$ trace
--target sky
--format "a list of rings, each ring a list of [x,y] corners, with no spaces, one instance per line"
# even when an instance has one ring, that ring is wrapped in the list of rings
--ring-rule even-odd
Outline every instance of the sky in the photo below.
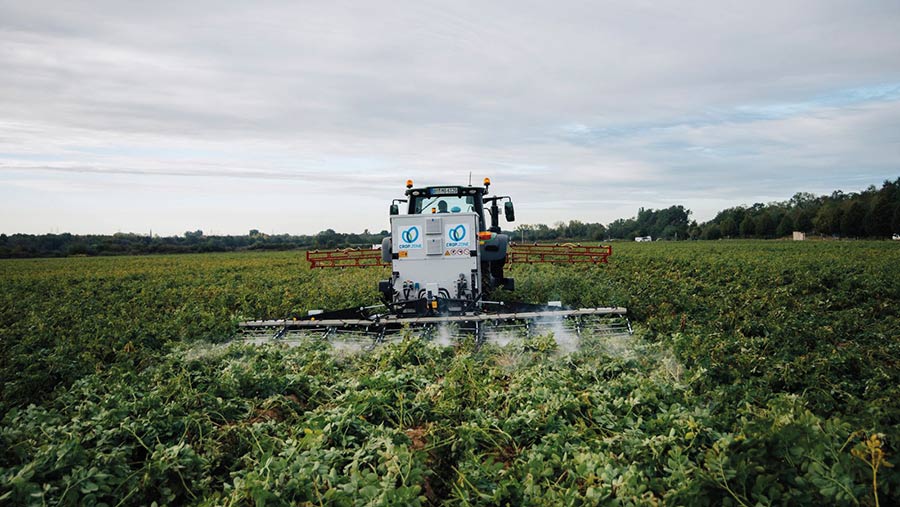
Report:
[[[330,228],[343,232],[387,230],[389,201],[402,197],[407,178],[418,186],[493,181],[492,191],[513,197],[519,225],[574,220],[603,223],[636,215],[638,209],[685,205],[701,223],[727,207],[786,200],[797,192],[859,191],[900,174],[900,1],[758,1],[660,2],[402,1],[166,2],[0,0],[0,233],[149,233],[172,236],[199,229],[208,234],[244,234],[251,229],[276,234],[308,234]]]

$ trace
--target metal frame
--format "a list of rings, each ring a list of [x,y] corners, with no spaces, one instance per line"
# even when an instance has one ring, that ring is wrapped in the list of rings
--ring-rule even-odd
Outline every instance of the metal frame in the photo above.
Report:
[[[318,335],[318,339],[339,342],[344,340],[341,335],[352,336],[354,340],[362,339],[371,342],[362,348],[369,350],[394,337],[403,335],[407,330],[416,329],[425,337],[432,338],[442,326],[448,325],[457,331],[450,338],[458,341],[465,336],[473,336],[477,349],[498,332],[518,331],[525,336],[531,336],[540,329],[547,329],[561,322],[568,321],[572,331],[580,337],[585,333],[611,336],[615,335],[630,336],[633,332],[625,308],[618,307],[570,309],[563,308],[534,310],[538,305],[525,304],[521,306],[492,303],[502,306],[507,311],[450,315],[434,315],[418,317],[401,317],[390,314],[368,314],[369,309],[376,307],[351,309],[308,317],[301,320],[293,319],[264,320],[243,322],[239,324],[240,334],[255,343],[267,341],[286,341],[295,333],[307,338]]]
[[[541,263],[608,263],[608,258],[612,253],[612,246],[585,246],[573,244],[525,244],[511,243],[508,252],[507,263],[518,263],[522,264]],[[373,267],[385,267],[391,264],[383,262],[381,250],[369,250],[358,248],[349,248],[333,250],[310,250],[306,252],[306,258],[311,268]]]
[[[306,252],[306,258],[311,268],[330,268],[353,267],[372,267],[391,266],[383,261],[381,248],[377,250],[354,248],[346,248],[348,249],[330,250],[323,251],[315,250],[310,250]]]
[[[607,259],[612,253],[612,246],[584,246],[576,244],[555,244],[551,245],[534,243],[529,245],[523,244],[511,243],[508,252],[507,263],[595,263],[608,263]]]
[[[627,316],[627,309],[620,307],[599,307],[595,308],[569,309],[497,313],[485,313],[462,315],[442,315],[418,317],[399,317],[392,315],[376,315],[369,318],[319,319],[314,317],[301,320],[284,319],[249,321],[239,323],[239,327],[248,329],[257,328],[312,328],[349,327],[392,326],[415,325],[468,322],[479,322],[509,320],[524,320],[554,317],[573,317],[594,315],[609,316]]]

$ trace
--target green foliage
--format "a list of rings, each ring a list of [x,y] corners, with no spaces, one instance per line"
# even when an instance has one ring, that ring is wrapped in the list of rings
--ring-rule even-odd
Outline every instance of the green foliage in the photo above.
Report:
[[[313,340],[298,347],[226,345],[238,319],[284,316],[314,308],[335,308],[373,302],[381,270],[307,270],[301,254],[289,253],[11,261],[0,262],[0,358],[3,418],[0,424],[0,504],[212,505],[877,505],[900,503],[900,483],[895,468],[900,422],[900,251],[891,242],[731,242],[616,244],[609,266],[512,266],[518,292],[496,297],[587,306],[628,306],[639,334],[624,342],[585,336],[577,352],[565,353],[552,335],[520,337],[505,345],[439,347],[413,334],[364,354],[349,354]]]

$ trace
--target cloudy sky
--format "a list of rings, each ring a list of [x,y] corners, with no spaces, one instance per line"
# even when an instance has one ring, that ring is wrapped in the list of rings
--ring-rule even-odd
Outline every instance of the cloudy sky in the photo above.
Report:
[[[701,222],[725,207],[787,199],[796,192],[858,191],[900,174],[900,1],[527,2],[398,1],[384,2],[66,1],[0,0],[0,232],[150,232],[166,235],[202,228],[207,233],[245,233],[252,228],[274,233],[312,233],[329,227],[343,232],[386,229],[389,200],[401,196],[407,177],[419,184],[458,184],[491,176],[496,192],[513,195],[520,224],[573,219],[605,222],[634,215],[638,208],[685,204]]]

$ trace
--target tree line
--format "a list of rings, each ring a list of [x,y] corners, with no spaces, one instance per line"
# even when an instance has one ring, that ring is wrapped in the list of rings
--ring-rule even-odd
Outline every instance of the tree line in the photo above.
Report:
[[[848,194],[839,190],[824,196],[818,196],[808,193],[797,193],[787,201],[764,204],[757,203],[749,207],[735,207],[721,211],[711,220],[700,226],[699,237],[703,239],[736,238],[776,238],[786,236],[796,231],[833,237],[852,238],[887,238],[900,231],[900,177],[894,181],[885,181],[879,190],[874,185],[861,192]]]
[[[559,222],[552,227],[543,224],[533,225],[521,225],[512,233],[516,241],[585,241],[632,240],[639,237],[668,240],[699,239],[770,239],[790,236],[795,231],[836,238],[889,238],[895,233],[900,233],[900,178],[893,181],[885,181],[880,188],[872,186],[861,192],[845,193],[839,190],[823,197],[804,192],[796,193],[790,200],[733,207],[720,211],[713,219],[700,224],[690,219],[691,211],[680,205],[658,210],[640,208],[636,217],[616,220],[606,225],[599,223],[583,223],[579,221]]]
[[[362,233],[341,233],[328,229],[313,235],[271,235],[252,230],[246,235],[233,236],[205,235],[202,230],[187,231],[181,236],[162,237],[127,233],[118,233],[111,235],[75,235],[67,233],[39,235],[17,234],[0,234],[0,258],[123,255],[224,252],[249,250],[329,249],[343,247],[369,247],[373,244],[380,244],[382,238],[390,234],[385,230],[373,234],[367,230]]]
[[[543,241],[600,241],[614,239],[633,239],[637,236],[676,240],[689,238],[692,227],[696,228],[697,224],[689,218],[692,212],[681,205],[675,205],[668,208],[657,210],[641,208],[636,217],[616,220],[606,225],[599,223],[586,223],[576,220],[565,222],[557,222],[552,228],[544,224],[530,225],[521,225],[510,233],[514,241],[526,242]]]
[[[641,208],[635,217],[619,219],[607,224],[577,221],[558,222],[551,227],[545,224],[521,225],[509,232],[514,241],[593,241],[626,240],[647,236],[665,240],[741,238],[776,238],[789,236],[793,231],[843,238],[886,238],[900,231],[900,177],[894,181],[885,181],[880,189],[872,186],[861,192],[845,193],[839,190],[822,197],[801,191],[786,201],[733,207],[721,211],[711,220],[701,224],[690,219],[691,211],[680,205],[658,210]],[[231,236],[205,235],[202,230],[187,231],[181,236],[164,237],[124,233],[109,235],[75,235],[67,233],[38,235],[20,234],[0,234],[0,258],[156,254],[218,252],[249,250],[324,249],[350,247],[368,248],[390,234],[385,230],[375,233],[341,233],[328,229],[312,235],[269,235],[253,229],[247,235]]]

